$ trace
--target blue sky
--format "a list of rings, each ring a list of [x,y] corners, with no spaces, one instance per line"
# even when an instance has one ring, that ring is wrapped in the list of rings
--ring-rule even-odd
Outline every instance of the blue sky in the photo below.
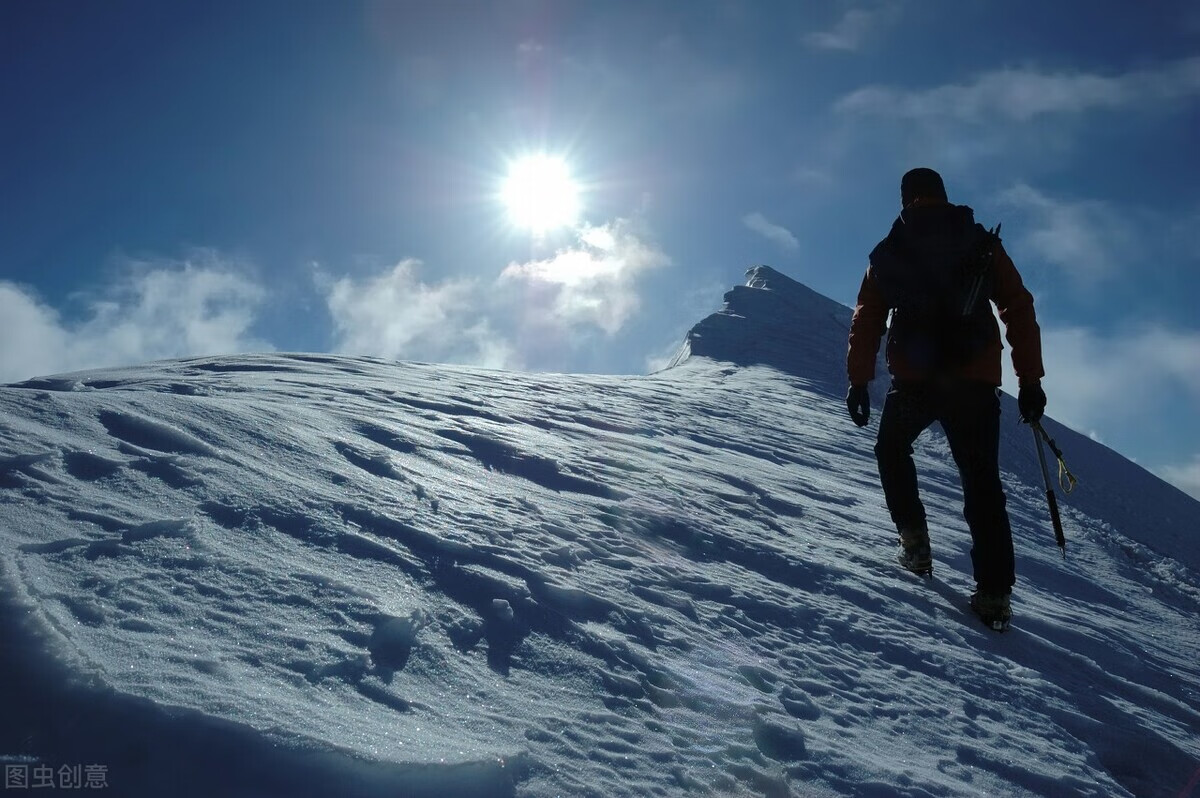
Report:
[[[643,373],[658,366],[752,264],[765,263],[851,305],[869,252],[897,213],[899,176],[914,165],[942,172],[952,200],[972,206],[985,225],[1003,221],[1005,243],[1035,296],[1045,338],[1050,413],[1200,495],[1200,160],[1200,12],[1193,3],[797,2],[296,2],[0,2],[0,319],[0,380],[185,355],[268,350],[337,352],[537,370]],[[578,224],[536,237],[512,225],[498,195],[510,160],[542,150],[564,156],[584,191]]]

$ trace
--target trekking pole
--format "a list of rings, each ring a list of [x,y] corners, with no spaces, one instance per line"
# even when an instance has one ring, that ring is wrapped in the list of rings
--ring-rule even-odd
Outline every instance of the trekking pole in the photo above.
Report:
[[[1043,437],[1049,442],[1059,460],[1060,466],[1060,483],[1062,472],[1065,468],[1065,464],[1059,451],[1052,440],[1038,422],[1032,422],[1031,426],[1043,475],[1047,498],[1056,541],[1065,560],[1065,538],[1055,492],[1050,481],[1043,445]],[[1075,487],[1075,478],[1067,471],[1070,482],[1070,488],[1064,487],[1064,491],[1068,493]]]

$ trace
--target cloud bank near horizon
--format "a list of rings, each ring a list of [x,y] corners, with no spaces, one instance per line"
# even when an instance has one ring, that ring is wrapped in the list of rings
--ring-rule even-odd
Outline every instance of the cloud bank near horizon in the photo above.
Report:
[[[469,364],[498,368],[509,367],[512,355],[506,346],[492,335],[486,320],[479,317],[480,285],[473,279],[449,279],[435,283],[422,282],[418,274],[422,264],[414,259],[405,259],[382,273],[360,279],[345,277],[336,280],[318,279],[324,284],[325,301],[334,326],[333,350],[344,354],[367,355],[396,360],[406,359]]]
[[[1143,413],[1164,411],[1169,407],[1200,407],[1200,332],[1173,329],[1158,325],[1145,325],[1140,327],[1110,331],[1104,334],[1082,327],[1067,327],[1043,329],[1048,391],[1055,393],[1055,416],[1082,430],[1093,429],[1103,423],[1130,423]]]
[[[641,277],[670,263],[670,257],[619,223],[579,229],[576,242],[547,258],[509,264],[491,278],[421,279],[422,263],[410,258],[366,277],[318,277],[316,283],[333,323],[332,351],[398,360],[419,360],[506,369],[539,369],[539,361],[595,336],[612,337],[639,313],[644,297]],[[0,338],[0,381],[10,382],[47,374],[110,366],[133,365],[156,359],[275,350],[253,332],[269,293],[254,277],[251,265],[203,251],[181,260],[161,259],[124,263],[113,286],[84,298],[86,310],[81,320],[71,323],[26,288],[0,280],[0,311],[5,333]],[[1051,415],[1074,428],[1102,439],[1097,429],[1135,422],[1140,414],[1200,405],[1200,332],[1144,323],[1104,333],[1084,327],[1043,327]],[[1151,464],[1162,477],[1200,499],[1200,452],[1185,462]],[[1015,390],[1005,365],[1006,390]]]
[[[540,316],[543,322],[566,327],[594,326],[609,336],[616,334],[641,307],[642,295],[640,279],[646,272],[670,265],[670,256],[643,241],[629,229],[628,222],[620,221],[597,227],[585,226],[579,230],[576,243],[549,258],[523,263],[510,263],[499,275],[499,283],[511,282],[523,287],[533,301],[522,310]]]
[[[200,251],[183,260],[126,261],[118,267],[119,277],[102,292],[80,297],[86,308],[79,321],[68,322],[55,310],[26,288],[12,282],[0,281],[0,317],[4,332],[0,337],[0,381],[16,381],[55,372],[137,364],[152,360],[199,355],[271,350],[271,344],[250,334],[258,311],[268,295],[264,288],[246,274],[247,265],[220,258],[215,252]]]
[[[409,259],[375,276],[322,281],[326,302],[335,327],[334,351],[399,359],[425,359],[498,368],[539,368],[597,333],[607,338],[618,334],[641,309],[644,290],[640,280],[646,272],[670,265],[670,257],[632,231],[630,222],[619,220],[607,224],[577,228],[572,243],[545,258],[510,263],[491,278],[470,277],[426,284],[417,275],[422,263]]]

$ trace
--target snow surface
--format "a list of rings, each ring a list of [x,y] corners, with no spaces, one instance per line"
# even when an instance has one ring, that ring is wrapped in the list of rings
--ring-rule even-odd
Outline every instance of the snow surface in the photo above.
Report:
[[[645,377],[526,374],[310,354],[202,358],[44,378],[0,389],[0,759],[19,767],[103,764],[111,795],[606,796],[680,795],[919,796],[999,795],[1180,796],[1200,794],[1200,549],[1195,542],[1200,504],[1090,439],[1047,422],[1083,485],[1061,501],[1069,544],[1065,562],[1054,545],[1031,438],[1006,396],[1002,459],[1019,556],[1013,630],[1001,636],[977,624],[965,607],[972,582],[956,472],[940,433],[926,433],[916,448],[932,529],[937,578],[927,584],[900,570],[871,455],[874,433],[851,425],[842,402],[847,309],[762,266],[691,332],[673,368]]]

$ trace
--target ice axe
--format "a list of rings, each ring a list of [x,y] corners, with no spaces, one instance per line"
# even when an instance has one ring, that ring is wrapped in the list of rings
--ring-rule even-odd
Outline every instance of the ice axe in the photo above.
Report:
[[[1067,467],[1061,452],[1039,422],[1035,421],[1031,425],[1043,476],[1047,499],[1056,540],[1064,559],[1066,543],[1056,497],[1049,475],[1043,444],[1043,440],[1049,445],[1058,461],[1059,469],[1059,482],[1065,494],[1069,494],[1079,483]]]

